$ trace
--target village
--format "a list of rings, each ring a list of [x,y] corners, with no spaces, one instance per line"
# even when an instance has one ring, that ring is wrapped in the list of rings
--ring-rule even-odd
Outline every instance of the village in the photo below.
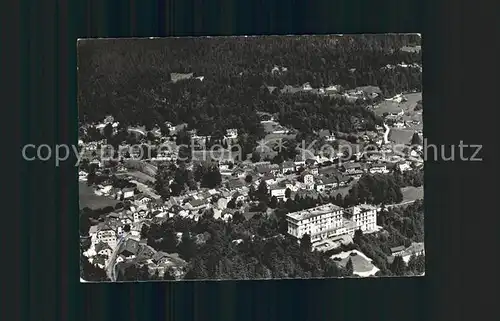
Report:
[[[119,270],[131,264],[146,266],[149,273],[163,277],[167,270],[176,279],[182,279],[189,264],[177,254],[155,250],[143,237],[144,226],[161,223],[175,217],[182,217],[196,222],[209,210],[215,220],[231,221],[237,211],[248,221],[257,213],[272,215],[272,207],[261,209],[252,194],[263,190],[272,200],[285,202],[299,195],[315,198],[347,195],[352,186],[365,174],[386,174],[423,170],[422,115],[422,93],[412,92],[381,100],[369,107],[385,122],[374,131],[359,132],[354,139],[347,140],[345,135],[334,130],[326,129],[316,132],[318,139],[330,146],[333,152],[325,153],[316,148],[312,150],[305,149],[295,140],[297,153],[293,159],[276,161],[275,156],[280,153],[281,142],[297,135],[296,130],[283,127],[272,114],[262,113],[261,123],[266,131],[266,136],[251,154],[242,157],[236,153],[239,136],[238,129],[227,129],[221,140],[225,148],[206,150],[210,136],[198,136],[195,129],[185,130],[185,124],[162,123],[168,130],[168,135],[158,126],[147,132],[142,126],[128,127],[127,132],[136,136],[139,144],[147,144],[154,153],[146,156],[141,149],[123,143],[117,150],[110,148],[106,138],[95,141],[79,141],[79,148],[84,151],[79,171],[80,199],[80,210],[101,214],[93,220],[88,231],[81,236],[82,243],[86,243],[84,255],[91,264],[106,271],[109,279],[116,281]],[[383,228],[377,224],[377,214],[386,206],[405,206],[422,197],[422,187],[403,189],[404,200],[399,204],[356,204],[346,208],[330,203],[286,214],[288,234],[299,241],[307,234],[310,238],[313,251],[327,251],[352,243],[358,229],[364,234],[381,233]],[[195,171],[198,166],[215,166],[218,174],[213,183],[203,185],[196,181],[194,187],[166,197],[159,194],[156,181],[159,168],[164,162],[177,167],[182,148],[176,141],[180,132],[189,136],[190,159],[184,165],[186,170]],[[343,266],[353,265],[354,274],[363,277],[376,275],[378,269],[369,257],[356,249],[332,255],[331,259]],[[318,89],[312,89],[308,83],[300,88],[285,87],[285,91],[316,90],[318,94],[337,94],[352,100],[363,99],[374,100],[382,93],[378,87],[367,86],[344,92],[335,86]],[[411,256],[424,254],[423,242],[391,248],[391,255],[386,258],[390,264],[398,255],[407,263]],[[111,135],[117,133],[119,124],[110,116],[96,124],[85,124],[83,130],[111,131]],[[182,232],[177,232],[178,243],[182,241]],[[194,237],[203,243],[203,234]]]

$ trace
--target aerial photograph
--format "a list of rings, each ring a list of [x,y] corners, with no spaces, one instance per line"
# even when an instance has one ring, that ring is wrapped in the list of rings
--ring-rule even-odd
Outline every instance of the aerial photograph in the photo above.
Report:
[[[425,275],[424,216],[424,158],[421,34],[339,34],[328,35],[79,39],[77,43],[78,119],[78,164],[80,259],[80,282],[117,282],[357,278],[375,277],[417,277]]]

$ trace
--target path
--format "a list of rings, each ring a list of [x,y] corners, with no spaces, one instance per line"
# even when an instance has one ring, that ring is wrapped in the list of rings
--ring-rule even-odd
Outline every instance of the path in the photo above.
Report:
[[[126,234],[117,244],[109,260],[108,264],[106,268],[106,273],[108,277],[112,282],[116,282],[116,270],[115,272],[116,259],[117,257],[122,244],[128,239],[128,234]]]
[[[389,126],[387,126],[384,122],[383,126],[384,126],[386,130],[384,134],[384,144],[388,144],[389,143],[388,136],[389,136],[390,130]]]

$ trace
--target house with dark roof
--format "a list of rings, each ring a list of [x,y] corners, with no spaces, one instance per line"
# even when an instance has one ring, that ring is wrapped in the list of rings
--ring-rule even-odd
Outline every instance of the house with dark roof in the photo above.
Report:
[[[95,252],[100,255],[104,255],[109,257],[111,255],[112,251],[111,247],[106,243],[102,242],[100,242],[95,245]]]
[[[276,178],[273,174],[268,174],[263,177],[262,176],[262,180],[266,182],[266,184],[271,185],[275,184],[277,183]]]
[[[349,162],[347,163],[343,163],[341,167],[344,171],[346,173],[354,173],[354,172],[362,170],[362,166],[361,163],[355,162]]]
[[[193,78],[193,73],[171,73],[170,76],[173,83],[183,80],[185,80]]]
[[[405,246],[403,245],[399,246],[391,248],[390,247],[391,255],[393,256],[397,256],[403,254],[404,250],[405,250]]]
[[[157,264],[161,262],[162,259],[168,256],[168,253],[161,251],[157,251],[151,258],[153,262]]]
[[[381,89],[377,86],[363,86],[355,88],[356,91],[361,91],[367,98],[374,99],[382,95],[382,93]]]
[[[139,242],[133,239],[128,238],[122,245],[121,248],[118,253],[126,258],[137,255],[137,254],[139,250]]]
[[[190,201],[186,204],[186,208],[193,211],[197,211],[205,208],[208,207],[209,203],[207,200],[203,199],[195,199]]]
[[[156,250],[150,246],[149,245],[141,244],[137,253],[137,259],[140,260],[148,260],[152,259],[155,254],[156,254]]]
[[[284,174],[288,173],[289,172],[294,172],[295,170],[295,163],[291,161],[285,161],[287,162],[283,162],[280,167],[281,167],[281,173]]]

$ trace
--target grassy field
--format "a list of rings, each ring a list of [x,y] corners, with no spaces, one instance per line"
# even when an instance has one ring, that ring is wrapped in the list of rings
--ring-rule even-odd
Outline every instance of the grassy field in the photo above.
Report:
[[[85,182],[79,182],[79,208],[82,209],[86,207],[90,208],[90,209],[94,210],[102,208],[109,206],[115,206],[119,201],[109,198],[102,196],[95,195],[92,188],[88,186]]]
[[[346,266],[349,259],[350,258],[353,264],[353,271],[359,273],[363,273],[371,271],[374,267],[374,265],[369,261],[359,254],[352,256],[345,252],[340,253],[342,254],[335,255],[332,257],[342,258],[340,259],[342,260],[338,261],[340,265],[344,267]]]
[[[400,190],[402,190],[403,198],[403,202],[405,202],[419,199],[423,199],[424,195],[424,193],[423,186],[419,187],[415,187],[409,186],[411,187],[405,187]]]
[[[155,178],[138,171],[129,171],[131,172],[121,173],[120,173],[115,176],[120,177],[128,177],[136,179],[140,182],[146,184],[147,182],[151,182],[153,183],[155,182]]]
[[[404,96],[408,101],[399,103],[390,101],[383,101],[375,108],[373,110],[376,115],[382,116],[386,112],[390,113],[395,112],[400,112],[402,108],[405,113],[409,112],[410,116],[421,117],[422,111],[415,112],[414,109],[418,101],[422,99],[422,93],[415,93],[405,94]]]

